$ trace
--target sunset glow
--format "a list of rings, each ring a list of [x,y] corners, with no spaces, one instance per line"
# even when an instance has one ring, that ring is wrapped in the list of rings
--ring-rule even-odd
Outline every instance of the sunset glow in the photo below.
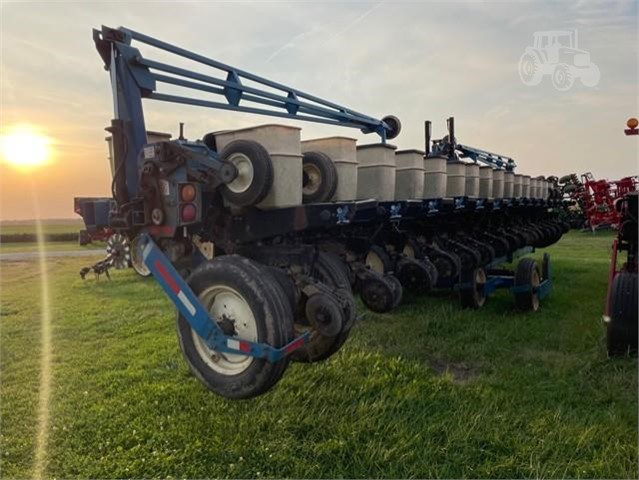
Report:
[[[28,125],[19,125],[11,128],[5,133],[0,136],[0,150],[3,162],[22,170],[30,170],[38,167],[48,162],[51,156],[51,143],[50,139],[43,135],[34,128]]]

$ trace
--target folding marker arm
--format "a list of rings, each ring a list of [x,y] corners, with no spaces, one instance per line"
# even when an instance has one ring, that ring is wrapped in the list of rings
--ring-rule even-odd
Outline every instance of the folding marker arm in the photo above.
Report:
[[[143,261],[154,277],[181,314],[187,321],[191,327],[206,343],[208,347],[215,351],[266,359],[270,362],[277,362],[302,346],[308,341],[308,332],[296,338],[285,346],[278,348],[266,344],[246,341],[226,335],[202,305],[197,297],[148,234],[145,234],[139,244],[139,248],[141,248]]]

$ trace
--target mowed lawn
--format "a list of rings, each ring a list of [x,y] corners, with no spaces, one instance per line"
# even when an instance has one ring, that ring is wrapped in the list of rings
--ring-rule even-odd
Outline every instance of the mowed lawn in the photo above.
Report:
[[[347,477],[569,477],[638,478],[637,359],[606,359],[601,315],[606,288],[611,234],[570,233],[551,249],[555,278],[554,292],[537,313],[522,314],[514,310],[512,298],[506,291],[493,296],[481,311],[461,311],[452,292],[407,300],[395,313],[382,315],[367,313],[342,350],[328,362],[312,365],[292,364],[281,382],[269,394],[250,401],[227,401],[208,392],[188,372],[177,346],[173,309],[152,280],[139,280],[132,271],[113,273],[113,281],[79,280],[78,271],[89,259],[53,259],[47,262],[51,289],[53,342],[52,389],[46,476],[59,478],[222,477]],[[36,443],[40,356],[39,275],[36,263],[3,263],[1,278],[2,401],[1,466],[3,478],[31,477]]]

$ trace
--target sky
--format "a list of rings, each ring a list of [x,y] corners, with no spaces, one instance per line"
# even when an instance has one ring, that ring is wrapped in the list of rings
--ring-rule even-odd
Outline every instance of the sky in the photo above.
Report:
[[[435,138],[445,135],[445,118],[455,116],[457,141],[516,158],[519,173],[534,175],[559,175],[591,171],[597,177],[617,178],[638,173],[639,138],[624,136],[625,120],[638,114],[638,1],[480,2],[476,1],[272,2],[6,2],[0,3],[0,135],[16,124],[31,124],[50,139],[53,155],[47,164],[27,172],[0,163],[0,220],[73,217],[73,196],[109,196],[110,178],[104,129],[113,115],[110,82],[92,42],[91,28],[124,26],[329,100],[377,118],[391,113],[402,119],[402,134],[391,142],[401,148],[423,148],[423,121],[432,119]],[[557,91],[546,76],[539,86],[525,86],[520,79],[517,65],[526,48],[533,45],[533,32],[578,29],[578,48],[588,51],[601,76],[596,87],[583,86],[578,79],[569,91]],[[361,144],[377,142],[376,136],[359,134],[356,130],[194,107],[145,101],[146,128],[177,135],[179,122],[185,122],[185,136],[195,140],[208,132],[274,122],[302,126],[302,139],[333,135],[356,136]]]

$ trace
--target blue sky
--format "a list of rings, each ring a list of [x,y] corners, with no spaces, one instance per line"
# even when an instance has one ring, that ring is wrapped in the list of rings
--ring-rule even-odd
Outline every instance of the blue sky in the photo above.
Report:
[[[104,128],[113,116],[109,80],[91,41],[91,28],[104,24],[115,27],[123,25],[374,116],[396,114],[403,122],[403,133],[393,142],[401,148],[423,148],[423,120],[433,119],[435,136],[443,135],[446,116],[456,116],[458,141],[515,157],[521,173],[547,175],[591,171],[598,177],[614,178],[637,173],[638,139],[622,135],[626,118],[638,115],[637,2],[197,2],[1,2],[1,128],[24,122],[36,124],[55,140],[55,161],[29,179],[2,166],[0,183],[1,219],[32,217],[31,206],[20,196],[29,181],[38,184],[45,217],[71,217],[73,195],[107,195],[109,183]],[[598,86],[589,88],[578,83],[568,92],[557,92],[547,78],[539,87],[523,86],[518,75],[518,62],[526,46],[531,45],[534,31],[578,29],[579,47],[588,51],[602,73]],[[185,121],[187,137],[197,138],[208,131],[254,125],[271,121],[266,117],[147,102],[147,128],[177,133],[177,122]],[[302,123],[304,138],[335,134],[355,135],[364,143],[376,141],[372,136],[357,135],[355,131]]]

